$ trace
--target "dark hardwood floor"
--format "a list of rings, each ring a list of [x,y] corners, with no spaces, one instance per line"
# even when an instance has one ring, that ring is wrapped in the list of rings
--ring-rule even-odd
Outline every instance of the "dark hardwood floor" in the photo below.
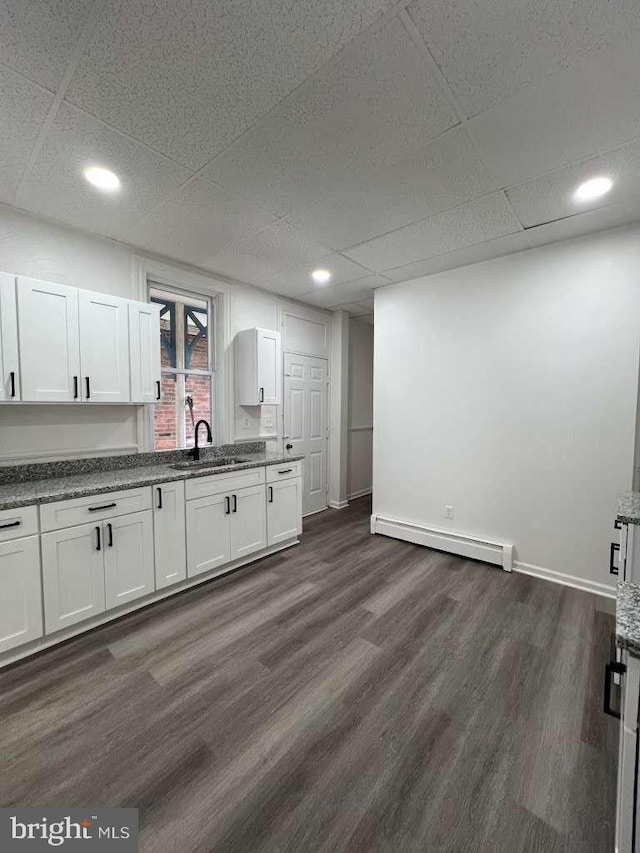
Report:
[[[143,853],[289,853],[357,851],[388,853],[523,853],[527,851],[606,853],[613,850],[617,723],[602,713],[601,683],[614,621],[607,603],[595,596],[368,533],[369,503],[366,497],[340,512],[330,510],[306,521],[302,545],[95,631],[0,673],[0,804],[139,807]]]

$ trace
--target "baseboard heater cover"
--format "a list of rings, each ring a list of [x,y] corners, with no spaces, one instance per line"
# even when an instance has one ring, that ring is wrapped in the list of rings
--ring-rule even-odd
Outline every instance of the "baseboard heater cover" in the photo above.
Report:
[[[476,560],[501,566],[506,571],[511,572],[513,568],[513,543],[491,542],[466,535],[382,517],[374,514],[371,518],[371,532],[388,536]]]

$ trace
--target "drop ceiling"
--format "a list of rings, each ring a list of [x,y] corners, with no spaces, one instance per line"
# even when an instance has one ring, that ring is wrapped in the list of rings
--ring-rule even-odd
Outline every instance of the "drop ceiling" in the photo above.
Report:
[[[373,289],[385,284],[640,219],[640,4],[635,0],[576,0],[544,4],[538,0],[268,0],[0,0],[0,201],[324,308],[341,308],[370,321]],[[572,198],[578,183],[602,172],[615,178],[614,190],[603,199],[579,207]],[[104,195],[83,180],[82,169],[95,163],[115,171],[123,185],[118,195]],[[314,286],[309,273],[318,266],[333,272],[329,286]]]

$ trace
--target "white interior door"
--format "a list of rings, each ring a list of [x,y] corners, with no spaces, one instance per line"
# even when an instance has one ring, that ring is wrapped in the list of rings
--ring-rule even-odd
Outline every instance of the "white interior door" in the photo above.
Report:
[[[128,301],[122,298],[79,290],[80,356],[82,376],[82,399],[91,402],[124,403],[130,401],[129,342]]]
[[[326,508],[328,491],[327,474],[328,396],[327,374],[328,361],[323,358],[285,353],[284,366],[284,444],[290,454],[304,454],[303,467],[303,487],[302,504],[303,516]]]

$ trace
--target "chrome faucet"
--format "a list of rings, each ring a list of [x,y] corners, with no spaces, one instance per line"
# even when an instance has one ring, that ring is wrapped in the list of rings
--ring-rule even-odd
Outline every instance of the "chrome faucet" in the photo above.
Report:
[[[200,449],[198,443],[198,434],[200,426],[203,425],[206,427],[207,435],[207,441],[210,445],[212,442],[212,432],[209,424],[206,420],[202,419],[196,423],[194,430],[195,443],[191,453],[192,458],[197,462],[200,458]]]

